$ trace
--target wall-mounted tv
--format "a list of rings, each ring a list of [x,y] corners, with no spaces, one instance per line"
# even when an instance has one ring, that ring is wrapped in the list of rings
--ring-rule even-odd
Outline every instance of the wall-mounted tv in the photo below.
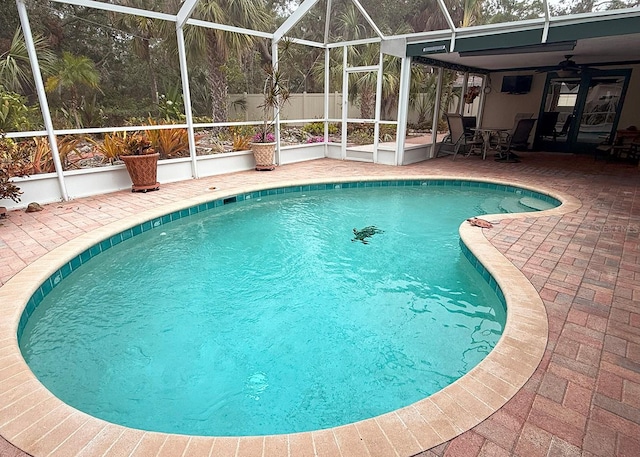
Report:
[[[531,87],[532,83],[533,75],[519,75],[515,76],[503,76],[502,83],[501,92],[513,94],[525,94],[530,92]]]

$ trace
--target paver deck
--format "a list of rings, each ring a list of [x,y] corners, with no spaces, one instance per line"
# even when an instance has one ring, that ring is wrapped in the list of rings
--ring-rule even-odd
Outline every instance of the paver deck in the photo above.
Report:
[[[393,422],[378,421],[379,430],[355,425],[330,433],[321,431],[295,438],[250,438],[233,442],[221,440],[212,443],[195,438],[164,439],[155,435],[133,430],[123,432],[108,426],[98,430],[84,425],[84,417],[70,417],[33,443],[34,455],[175,455],[260,455],[268,449],[270,455],[315,455],[368,456],[498,456],[502,455],[541,456],[640,456],[640,170],[635,166],[594,161],[592,157],[542,153],[522,153],[522,163],[502,163],[470,157],[455,160],[445,157],[405,167],[395,167],[327,159],[284,166],[272,172],[245,172],[163,185],[160,191],[146,194],[117,193],[48,205],[39,213],[10,212],[8,219],[0,221],[0,286],[54,249],[93,230],[152,208],[161,208],[191,197],[250,186],[309,178],[452,176],[500,180],[562,193],[580,201],[570,212],[505,218],[491,230],[478,231],[528,279],[541,297],[548,319],[548,339],[542,360],[529,380],[506,404],[469,430],[429,450],[419,446],[434,429],[403,429],[404,419]],[[74,438],[52,450],[46,441],[66,426],[76,428]],[[2,438],[0,456],[28,456]],[[9,389],[0,386],[0,411],[6,407]]]

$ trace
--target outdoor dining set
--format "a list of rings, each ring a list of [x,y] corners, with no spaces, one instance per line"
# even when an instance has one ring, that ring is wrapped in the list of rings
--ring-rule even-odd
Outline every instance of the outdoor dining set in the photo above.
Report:
[[[454,161],[458,154],[471,155],[481,155],[483,160],[490,154],[495,154],[495,161],[510,162],[518,162],[519,160],[513,149],[528,148],[529,137],[536,121],[533,117],[533,113],[518,113],[515,117],[512,128],[498,127],[475,127],[475,117],[465,117],[459,114],[445,114],[449,128],[449,135],[442,144],[440,152],[453,154]]]

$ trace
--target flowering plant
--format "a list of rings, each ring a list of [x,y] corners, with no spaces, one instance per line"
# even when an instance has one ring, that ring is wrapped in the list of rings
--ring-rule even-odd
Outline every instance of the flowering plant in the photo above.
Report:
[[[275,136],[272,132],[267,132],[263,134],[263,132],[259,131],[252,138],[252,142],[255,143],[270,143],[275,142]]]
[[[275,137],[272,132],[272,128],[275,122],[275,119],[284,105],[289,99],[290,93],[282,76],[277,70],[270,66],[263,68],[266,75],[263,90],[264,102],[258,107],[263,109],[263,123],[257,127],[257,131],[253,138],[253,143],[266,143],[275,141]]]
[[[313,137],[309,137],[306,142],[309,143],[319,143],[324,142],[324,137],[322,136],[311,136]]]

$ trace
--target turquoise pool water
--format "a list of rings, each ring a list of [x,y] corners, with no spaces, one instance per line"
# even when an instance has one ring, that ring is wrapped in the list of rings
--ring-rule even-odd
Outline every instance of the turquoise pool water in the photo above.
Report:
[[[43,384],[66,403],[97,417],[134,428],[195,435],[252,435],[296,432],[335,426],[378,415],[408,405],[450,384],[478,363],[498,341],[505,321],[504,304],[461,252],[457,228],[465,218],[480,214],[529,209],[531,205],[516,207],[522,195],[487,189],[414,186],[410,187],[358,188],[259,196],[167,223],[108,249],[71,273],[45,296],[25,324],[19,341],[26,360]],[[368,245],[354,240],[353,229],[372,225],[383,231],[368,238]]]

